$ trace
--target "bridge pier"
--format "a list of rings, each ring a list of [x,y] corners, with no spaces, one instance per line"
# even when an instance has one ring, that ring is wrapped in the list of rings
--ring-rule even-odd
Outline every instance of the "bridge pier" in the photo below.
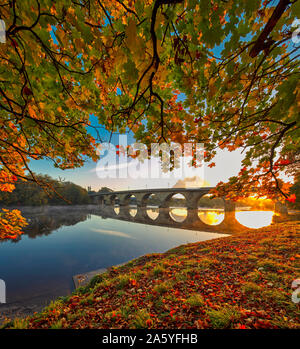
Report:
[[[185,220],[184,221],[185,224],[192,224],[192,225],[196,223],[200,220],[198,214],[198,207],[197,209],[191,208],[189,209],[188,207],[187,212],[187,216]]]
[[[170,211],[169,207],[159,207],[159,214],[155,221],[158,224],[165,224],[169,225],[173,223],[174,222],[170,216],[169,211],[170,213]]]
[[[273,217],[273,222],[275,223],[279,223],[288,220],[289,217],[288,212],[287,206],[283,203],[279,201],[276,201],[274,206],[274,210],[275,214]]]
[[[146,221],[150,219],[147,213],[147,207],[145,206],[138,206],[137,209],[137,213],[135,217],[133,217],[137,220],[141,220],[143,221],[147,220]]]
[[[231,231],[240,232],[244,231],[249,229],[238,222],[236,218],[236,203],[230,200],[224,199],[224,219],[219,225],[222,229]]]
[[[128,219],[126,220],[130,220],[132,217],[129,212],[129,206],[120,204],[119,208],[119,212],[118,217]]]
[[[92,198],[92,203],[98,205],[102,205],[103,203],[103,199],[104,198],[95,196],[93,197]]]
[[[226,224],[233,224],[237,222],[235,214],[235,210],[236,206],[235,202],[229,200],[225,200],[224,198],[224,218],[223,222]]]

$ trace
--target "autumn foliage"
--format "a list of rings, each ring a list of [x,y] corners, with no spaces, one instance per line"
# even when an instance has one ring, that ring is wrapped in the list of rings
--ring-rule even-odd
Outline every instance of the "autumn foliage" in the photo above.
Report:
[[[4,176],[16,176],[28,180],[36,181],[29,165],[30,159],[49,159],[56,167],[64,169],[82,166],[87,158],[97,159],[95,148],[97,141],[101,142],[101,126],[112,132],[131,130],[137,140],[148,145],[152,142],[204,142],[206,150],[206,162],[212,162],[217,147],[231,151],[238,149],[245,150],[244,171],[220,188],[222,193],[246,195],[254,186],[263,195],[288,199],[289,185],[278,177],[287,170],[292,176],[296,174],[299,162],[299,58],[298,49],[292,40],[292,24],[299,11],[299,1],[288,2],[280,0],[276,6],[273,1],[200,1],[172,0],[123,1],[119,0],[87,1],[10,0],[0,6],[0,15],[6,26],[6,43],[0,43],[0,158],[2,189],[11,185],[9,177],[3,182]],[[90,114],[97,116],[99,124],[91,124]]]
[[[0,212],[0,240],[5,239],[17,239],[17,237],[23,233],[21,229],[27,225],[27,224],[25,219],[21,216],[21,212],[18,210],[12,210],[10,211],[6,209],[2,209],[2,212]]]
[[[5,239],[15,239],[23,233],[21,229],[27,225],[26,220],[21,216],[21,212],[18,210],[14,210],[10,211],[6,209],[2,209],[2,213],[0,210],[0,240]],[[11,192],[15,187],[14,183],[16,182],[17,178],[16,176],[4,170],[0,171],[0,190],[6,192]]]

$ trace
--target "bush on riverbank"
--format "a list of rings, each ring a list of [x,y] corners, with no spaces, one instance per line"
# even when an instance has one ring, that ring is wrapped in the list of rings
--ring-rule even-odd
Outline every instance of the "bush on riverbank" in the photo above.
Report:
[[[23,320],[17,319],[5,326],[10,328],[161,328],[299,328],[299,304],[292,302],[292,292],[298,292],[292,289],[292,282],[299,277],[299,244],[300,222],[280,224],[224,238],[180,246],[162,254],[147,255],[134,260],[123,266],[112,268],[107,272],[93,279],[89,285],[78,289],[70,296],[59,299],[42,312]]]

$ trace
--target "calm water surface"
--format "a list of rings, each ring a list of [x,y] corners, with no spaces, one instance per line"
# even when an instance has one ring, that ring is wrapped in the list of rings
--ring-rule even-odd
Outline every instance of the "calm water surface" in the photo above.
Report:
[[[31,219],[30,226],[18,242],[6,241],[0,242],[0,278],[6,282],[7,292],[7,302],[23,301],[38,296],[51,296],[55,297],[69,294],[74,288],[72,279],[73,275],[122,263],[147,253],[162,252],[181,244],[206,240],[224,236],[226,234],[219,234],[155,226],[116,220],[109,218],[104,219],[95,214],[91,214],[83,209],[75,210],[59,208],[54,212],[44,212],[36,214],[31,213],[23,214]]]

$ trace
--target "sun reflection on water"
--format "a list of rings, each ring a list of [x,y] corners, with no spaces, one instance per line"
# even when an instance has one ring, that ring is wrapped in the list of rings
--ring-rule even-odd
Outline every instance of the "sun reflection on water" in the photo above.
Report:
[[[221,210],[198,210],[198,215],[199,217],[202,221],[203,222],[209,225],[217,225],[221,223],[223,221],[224,217],[224,211],[220,209]]]
[[[247,227],[252,228],[259,228],[270,225],[272,222],[272,218],[274,214],[274,211],[250,210],[236,210],[236,218],[239,223]],[[199,218],[205,223],[209,225],[218,225],[223,221],[224,217],[224,210],[220,209],[199,209],[198,214]],[[179,222],[183,222],[187,215],[187,208],[170,208],[170,215],[175,221]]]
[[[185,219],[187,215],[187,208],[183,208],[171,207],[170,210],[170,215],[173,220],[177,222],[183,222]]]
[[[157,207],[148,207],[146,211],[149,217],[153,220],[155,220],[159,215],[159,208]]]
[[[238,222],[243,225],[250,228],[259,228],[270,225],[272,222],[272,218],[274,214],[274,211],[250,210],[236,210],[235,214]],[[211,225],[218,225],[223,221],[224,217],[224,210],[220,209],[204,209],[202,208],[198,210],[198,215],[201,220],[206,224]],[[177,222],[183,222],[187,215],[187,208],[171,207],[170,210],[170,215],[173,220]],[[159,213],[159,207],[147,207],[147,213],[150,218],[154,220],[158,217]],[[130,207],[130,215],[135,216],[137,212],[137,208],[133,207]],[[115,208],[116,213],[119,213],[119,207]]]
[[[272,222],[272,218],[274,214],[274,211],[236,211],[236,218],[238,222],[247,227],[252,228],[259,228],[270,225]]]

